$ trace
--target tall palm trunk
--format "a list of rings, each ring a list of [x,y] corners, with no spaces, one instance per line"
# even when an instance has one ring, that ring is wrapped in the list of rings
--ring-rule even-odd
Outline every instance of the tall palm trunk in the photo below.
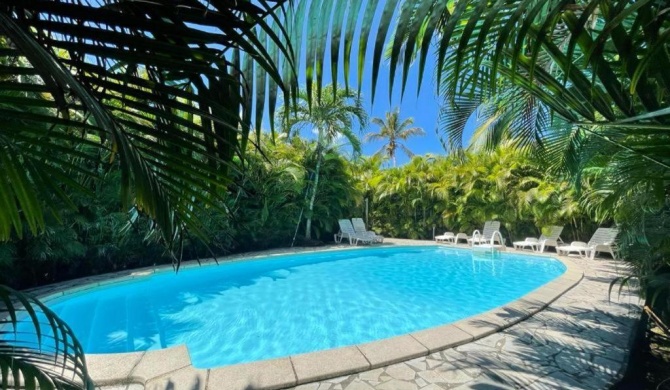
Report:
[[[310,199],[307,218],[306,223],[306,231],[305,233],[306,239],[311,239],[311,231],[312,217],[314,205],[318,187],[320,173],[320,169],[322,161],[322,156],[319,149],[318,153],[316,166],[315,171],[315,176],[314,183],[312,187],[312,193]]]
[[[315,200],[318,189],[319,180],[320,176],[320,170],[322,162],[322,149],[323,133],[321,129],[319,129],[318,134],[317,148],[316,151],[317,157],[317,161],[315,169],[315,177],[310,198],[306,220],[306,227],[305,236],[307,240],[311,239],[311,232],[312,218]]]

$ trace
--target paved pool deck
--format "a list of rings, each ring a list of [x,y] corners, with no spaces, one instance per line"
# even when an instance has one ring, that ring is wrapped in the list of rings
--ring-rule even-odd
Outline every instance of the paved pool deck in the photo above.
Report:
[[[476,389],[511,388],[552,389],[606,389],[620,378],[626,366],[630,344],[640,314],[640,300],[627,290],[608,298],[609,282],[624,273],[623,263],[607,259],[588,260],[551,254],[569,267],[563,276],[516,301],[503,307],[453,324],[366,344],[264,361],[205,370],[193,368],[186,347],[182,346],[155,351],[107,355],[88,355],[87,360],[92,377],[106,390],[220,390],[237,389],[252,390],[288,388],[298,390],[394,390],[471,388]],[[42,297],[57,296],[104,284],[140,277],[157,270],[146,269],[93,277],[48,287],[36,292]],[[310,251],[315,248],[294,248],[231,256],[228,260],[242,260],[262,256]],[[431,241],[387,239],[384,245],[436,245]],[[316,250],[342,249],[350,245],[338,245]]]

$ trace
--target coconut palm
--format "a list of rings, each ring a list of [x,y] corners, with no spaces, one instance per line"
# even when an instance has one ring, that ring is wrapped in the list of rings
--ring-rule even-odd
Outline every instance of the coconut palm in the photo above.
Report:
[[[363,129],[367,124],[367,114],[362,105],[362,100],[355,93],[333,85],[329,85],[324,88],[321,97],[316,99],[317,91],[315,87],[312,91],[304,90],[299,92],[297,105],[293,108],[294,112],[287,117],[281,116],[284,130],[290,134],[296,134],[307,129],[316,134],[316,147],[315,151],[316,161],[312,177],[311,185],[307,190],[308,201],[307,206],[305,232],[306,239],[311,239],[312,221],[315,201],[318,194],[321,169],[324,153],[338,137],[344,137],[350,144],[355,154],[360,152],[360,142],[352,129],[356,121]]]
[[[393,166],[396,167],[396,151],[400,148],[410,159],[415,154],[402,142],[413,136],[425,135],[424,129],[417,127],[411,127],[414,122],[413,118],[407,118],[401,121],[399,115],[399,107],[394,110],[386,113],[385,120],[381,118],[372,118],[371,122],[375,124],[380,128],[378,132],[372,132],[367,134],[365,138],[366,142],[375,141],[386,141],[376,154],[385,156],[393,161]]]

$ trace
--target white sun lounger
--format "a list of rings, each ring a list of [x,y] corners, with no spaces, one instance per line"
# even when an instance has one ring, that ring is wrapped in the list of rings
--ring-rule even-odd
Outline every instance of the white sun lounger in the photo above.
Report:
[[[609,252],[615,260],[618,252],[615,240],[619,230],[615,228],[598,228],[588,243],[577,241],[572,242],[569,246],[558,246],[556,249],[559,254],[568,254],[572,252],[577,252],[581,255],[588,258],[593,259],[598,252]]]
[[[460,241],[458,240],[464,240],[467,242],[470,237],[465,233],[460,233],[456,234],[454,242],[457,243]]]
[[[444,241],[445,242],[455,243],[456,241],[456,235],[453,234],[455,233],[449,232],[445,232],[444,234],[437,236],[433,237],[436,242]]]
[[[507,247],[503,244],[504,240],[500,232],[496,230],[491,235],[489,242],[484,242],[476,246],[473,246],[473,251],[482,251],[480,250],[495,252],[496,250],[501,251],[506,251]],[[475,238],[474,233],[473,234],[473,238]],[[497,241],[500,244],[496,244]]]
[[[337,243],[341,242],[343,238],[348,238],[350,245],[356,245],[360,242],[365,243],[372,243],[372,238],[366,235],[361,235],[355,231],[351,222],[349,219],[339,219],[338,222],[340,229],[340,233],[335,234],[334,238]]]
[[[550,226],[551,230],[548,235],[541,235],[540,238],[528,237],[523,241],[519,241],[513,242],[514,249],[521,249],[527,247],[531,247],[532,250],[538,252],[543,252],[545,247],[552,246],[557,247],[559,242],[563,243],[560,237],[560,235],[563,229],[563,226]]]
[[[482,233],[477,230],[474,231],[472,237],[468,238],[468,242],[472,245],[489,243],[490,242],[494,232],[499,231],[500,227],[500,221],[486,221]],[[503,238],[499,233],[496,239],[497,243],[504,246],[504,242],[499,241],[498,237]]]
[[[354,229],[356,233],[363,236],[367,236],[371,238],[372,242],[383,243],[384,237],[375,233],[374,231],[368,231],[362,218],[352,218],[351,220]]]

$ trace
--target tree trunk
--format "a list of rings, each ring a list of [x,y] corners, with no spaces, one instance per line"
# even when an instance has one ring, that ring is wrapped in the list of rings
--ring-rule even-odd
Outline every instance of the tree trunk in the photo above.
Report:
[[[310,199],[306,221],[306,225],[305,238],[310,241],[311,237],[311,230],[313,210],[320,176],[320,169],[322,161],[322,152],[321,145],[323,138],[322,131],[319,131],[316,154],[317,152],[317,161],[315,171],[315,176],[314,183],[312,187],[312,193]]]
[[[306,229],[305,236],[307,240],[311,239],[311,227],[313,210],[317,191],[318,187],[320,173],[320,169],[322,157],[320,151],[317,158],[317,163],[315,171],[315,178],[314,183],[312,187],[312,193],[310,199],[308,210],[308,215],[306,221]]]

